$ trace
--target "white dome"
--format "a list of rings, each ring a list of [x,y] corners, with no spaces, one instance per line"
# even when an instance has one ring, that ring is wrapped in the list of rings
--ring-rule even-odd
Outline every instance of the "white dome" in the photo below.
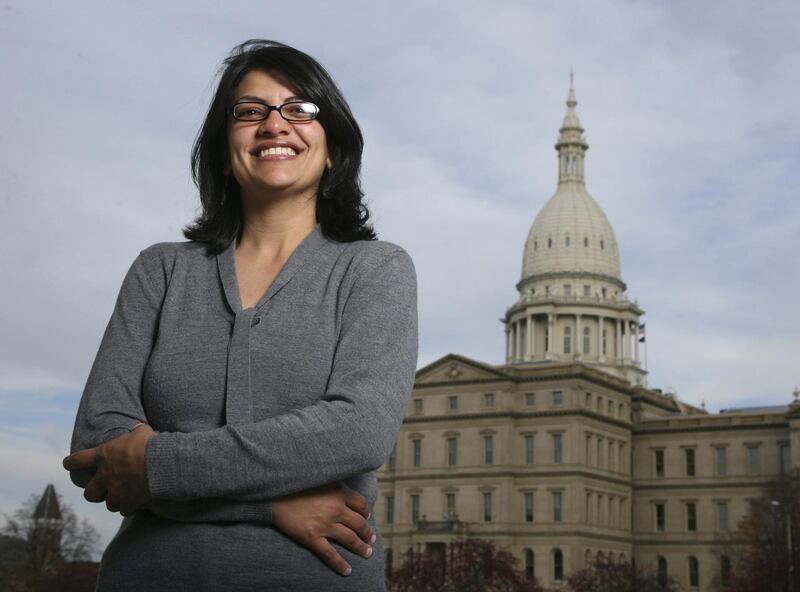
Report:
[[[565,182],[560,184],[555,194],[543,207],[534,220],[525,245],[522,272],[522,280],[544,274],[559,274],[577,272],[591,273],[610,277],[622,281],[618,245],[612,228],[604,212],[588,193],[583,183],[575,182]]]

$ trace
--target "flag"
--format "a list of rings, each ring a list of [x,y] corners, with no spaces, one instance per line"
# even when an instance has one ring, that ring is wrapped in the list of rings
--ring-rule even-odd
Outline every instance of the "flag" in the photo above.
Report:
[[[645,338],[645,324],[643,323],[639,325],[639,337],[638,341],[641,343],[644,343],[646,339]]]

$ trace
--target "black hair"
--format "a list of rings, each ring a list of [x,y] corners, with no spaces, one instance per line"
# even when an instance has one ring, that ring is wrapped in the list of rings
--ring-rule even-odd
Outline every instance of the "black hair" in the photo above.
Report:
[[[242,232],[242,213],[239,186],[232,174],[226,174],[228,159],[228,117],[235,90],[246,74],[253,70],[274,71],[286,79],[300,95],[319,106],[318,120],[325,131],[328,151],[333,167],[323,172],[317,195],[316,216],[324,236],[337,241],[374,240],[376,235],[371,225],[367,224],[370,214],[363,200],[360,178],[363,137],[346,101],[328,72],[312,57],[287,45],[269,40],[251,39],[234,48],[228,58],[224,60],[218,85],[205,119],[194,143],[191,156],[192,177],[199,190],[201,211],[192,224],[182,230],[187,239],[205,243],[209,253],[214,254],[224,251]]]

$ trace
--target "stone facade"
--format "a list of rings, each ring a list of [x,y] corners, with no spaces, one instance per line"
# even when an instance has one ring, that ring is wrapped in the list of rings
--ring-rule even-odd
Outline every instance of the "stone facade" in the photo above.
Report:
[[[519,300],[506,311],[506,363],[497,367],[450,353],[418,371],[413,396],[392,455],[379,472],[380,495],[374,508],[385,545],[387,568],[397,567],[406,551],[440,550],[448,541],[465,536],[491,539],[514,554],[522,568],[549,587],[558,587],[570,572],[583,567],[598,551],[662,569],[686,590],[707,591],[720,574],[719,544],[747,512],[748,500],[759,496],[766,482],[800,464],[800,405],[709,413],[649,387],[640,359],[640,318],[645,312],[627,296],[621,276],[616,238],[604,213],[584,189],[584,157],[588,147],[575,111],[576,101],[571,84],[567,113],[556,148],[559,152],[559,187],[535,219],[525,247]]]

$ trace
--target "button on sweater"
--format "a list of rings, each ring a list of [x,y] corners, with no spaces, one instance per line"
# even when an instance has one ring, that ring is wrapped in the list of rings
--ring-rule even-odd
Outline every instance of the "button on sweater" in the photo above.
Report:
[[[417,352],[416,276],[410,257],[400,246],[381,241],[336,242],[325,237],[318,225],[298,246],[256,306],[242,310],[235,265],[235,242],[218,255],[209,255],[202,243],[159,243],[141,252],[127,273],[84,390],[74,428],[71,451],[93,447],[130,431],[138,422],[146,422],[158,432],[146,445],[146,470],[153,501],[125,521],[103,555],[98,590],[384,590],[380,532],[371,558],[365,559],[332,542],[354,570],[344,578],[271,525],[271,499],[338,480],[362,494],[372,508],[378,492],[374,471],[383,464],[395,441],[413,386]],[[73,471],[73,481],[84,486],[91,475]]]

